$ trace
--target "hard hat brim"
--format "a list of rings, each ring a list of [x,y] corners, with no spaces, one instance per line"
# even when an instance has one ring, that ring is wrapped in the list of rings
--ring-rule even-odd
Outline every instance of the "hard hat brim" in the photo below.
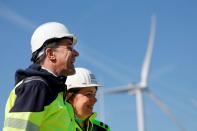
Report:
[[[78,88],[82,88],[95,87],[102,87],[102,85],[96,84],[91,84],[87,85],[83,85],[85,86],[79,85],[77,85],[69,86],[68,91],[69,89]]]

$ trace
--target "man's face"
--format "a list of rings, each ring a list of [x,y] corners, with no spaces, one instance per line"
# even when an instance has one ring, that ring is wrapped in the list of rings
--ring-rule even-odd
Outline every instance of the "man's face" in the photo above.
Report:
[[[54,53],[56,62],[55,63],[55,68],[57,69],[55,69],[59,76],[60,75],[65,75],[63,76],[73,75],[75,72],[74,64],[75,60],[76,57],[79,56],[79,53],[74,49],[73,48],[72,40],[70,39],[64,39],[58,42],[59,47],[58,45],[58,47],[54,49]]]

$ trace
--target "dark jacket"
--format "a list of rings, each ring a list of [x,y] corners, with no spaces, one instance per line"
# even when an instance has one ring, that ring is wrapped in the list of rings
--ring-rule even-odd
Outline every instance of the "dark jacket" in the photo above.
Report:
[[[65,83],[66,77],[63,76],[57,77],[47,71],[43,69],[38,65],[34,64],[25,70],[18,70],[16,73],[16,86],[11,92],[6,105],[5,115],[5,119],[3,131],[12,131],[10,130],[19,131],[17,130],[24,131],[34,130],[37,131],[67,131],[65,130],[75,131],[73,123],[74,115],[71,105],[65,101],[65,94],[66,88]]]

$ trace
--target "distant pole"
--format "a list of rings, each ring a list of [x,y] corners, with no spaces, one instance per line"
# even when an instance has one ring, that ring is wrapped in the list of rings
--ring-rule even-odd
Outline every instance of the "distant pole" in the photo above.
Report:
[[[143,102],[142,89],[140,88],[136,88],[135,95],[136,93],[136,105],[137,119],[137,123],[138,131],[144,131],[144,111]]]
[[[99,107],[100,112],[99,110],[100,114],[99,112],[100,118],[100,120],[104,122],[105,122],[105,112],[104,107],[105,109],[104,104],[104,91],[103,87],[99,89],[99,105],[100,109]]]

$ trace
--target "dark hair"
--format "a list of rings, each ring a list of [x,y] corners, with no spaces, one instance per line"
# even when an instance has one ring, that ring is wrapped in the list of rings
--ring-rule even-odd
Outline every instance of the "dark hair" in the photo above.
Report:
[[[74,93],[75,94],[79,92],[80,90],[81,89],[83,88],[70,88],[72,89],[67,90],[67,92]],[[97,85],[96,87],[95,85],[96,91],[98,89]]]
[[[72,95],[68,98],[69,97],[66,98],[69,103],[69,100],[73,98],[80,90],[82,88],[72,88],[68,90],[67,89],[67,93],[72,93]],[[95,85],[96,91],[98,89],[97,85],[96,87]]]
[[[75,94],[79,92],[80,88],[72,88],[66,91],[74,94]]]
[[[38,49],[38,50],[32,53],[32,56],[31,61],[34,63],[38,64],[42,64],[42,63],[44,60],[46,56],[46,55],[44,52],[42,55],[38,57],[38,55],[40,51],[44,51],[45,52],[46,49],[49,48],[57,48],[59,46],[58,42],[64,38],[53,38],[48,40]]]

